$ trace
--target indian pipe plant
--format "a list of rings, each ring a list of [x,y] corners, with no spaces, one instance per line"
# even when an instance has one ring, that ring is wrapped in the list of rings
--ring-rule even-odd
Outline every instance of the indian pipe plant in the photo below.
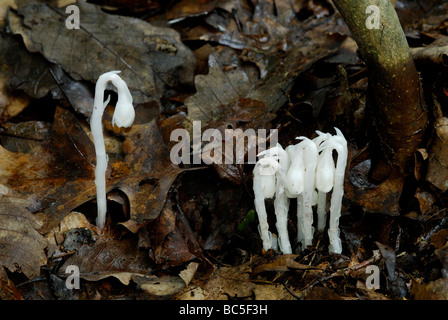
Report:
[[[97,198],[97,209],[98,213],[96,221],[98,229],[102,231],[105,225],[107,208],[106,191],[106,174],[108,159],[105,148],[102,124],[102,115],[111,97],[104,101],[104,92],[109,81],[117,88],[118,98],[113,116],[112,123],[120,127],[130,127],[134,121],[135,115],[132,96],[126,84],[118,75],[119,71],[111,71],[101,75],[98,79],[96,84],[93,111],[90,120],[90,125],[95,147],[96,156],[95,179]]]
[[[313,206],[317,204],[318,220],[318,230],[323,231],[326,224],[326,194],[331,191],[330,218],[328,233],[330,245],[328,250],[333,253],[342,253],[342,246],[339,234],[339,221],[344,191],[344,178],[348,155],[347,142],[341,131],[335,127],[336,135],[326,134],[318,131],[318,136],[313,140],[303,137],[297,137],[302,141],[295,145],[288,146],[284,151],[280,144],[275,147],[257,154],[260,158],[255,165],[254,172],[253,188],[255,197],[255,208],[258,214],[260,235],[265,251],[276,248],[276,239],[269,230],[265,205],[265,199],[275,197],[274,208],[277,221],[276,227],[278,235],[278,246],[281,252],[285,254],[292,253],[287,227],[287,214],[289,207],[289,198],[297,198],[297,213],[298,233],[297,240],[303,250],[312,244],[314,231],[313,222]],[[334,162],[333,151],[337,153],[336,163]]]

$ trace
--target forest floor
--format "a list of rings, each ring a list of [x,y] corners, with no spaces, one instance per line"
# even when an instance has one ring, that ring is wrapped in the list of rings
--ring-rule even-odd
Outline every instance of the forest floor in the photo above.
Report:
[[[77,1],[45,1],[19,0],[0,3],[0,299],[5,300],[104,299],[243,300],[331,300],[448,299],[448,226],[447,203],[448,155],[446,114],[448,109],[448,6],[445,1],[393,1],[414,56],[431,120],[426,137],[415,154],[411,174],[394,173],[381,183],[370,182],[368,173],[376,153],[367,93],[368,72],[346,25],[329,0],[128,1],[114,0]],[[294,145],[296,136],[315,137],[317,130],[334,134],[334,127],[340,128],[348,142],[349,156],[346,170],[340,232],[343,250],[341,254],[328,253],[328,233],[315,231],[313,245],[301,251],[297,242],[296,200],[292,198],[288,226],[294,254],[262,250],[252,184],[254,163],[206,164],[208,154],[203,151],[201,163],[173,163],[172,152],[179,142],[174,130],[183,128],[189,138],[187,148],[199,135],[203,148],[210,139],[205,136],[206,129],[216,129],[225,143],[225,129],[241,129],[237,141],[246,130],[277,130],[281,146]],[[96,81],[102,73],[119,69],[133,96],[136,118],[131,128],[123,129],[110,125],[118,96],[111,85],[106,92],[112,97],[103,117],[104,133],[109,161],[107,172],[108,219],[103,234],[96,227],[95,151],[89,125]],[[276,235],[273,199],[265,200],[270,230]],[[77,271],[80,277],[79,289],[73,290],[67,283],[74,284]],[[64,11],[71,2],[76,9]],[[198,133],[195,120],[202,124]]]

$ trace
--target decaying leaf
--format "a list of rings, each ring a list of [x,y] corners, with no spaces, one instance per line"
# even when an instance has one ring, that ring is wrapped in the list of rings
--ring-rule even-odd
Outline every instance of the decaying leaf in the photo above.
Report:
[[[86,116],[90,116],[93,103],[93,91],[88,82],[84,81],[76,81],[66,74],[60,65],[53,64],[46,60],[39,52],[28,52],[24,45],[18,36],[2,33],[0,36],[0,59],[5,62],[0,78],[0,87],[2,88],[0,96],[0,112],[1,118],[7,119],[20,113],[29,103],[30,97],[41,98],[45,96],[49,93],[56,99],[67,99],[77,112]],[[9,16],[13,20],[20,18],[16,16]]]
[[[438,118],[434,124],[435,132],[433,143],[430,152],[427,171],[426,180],[431,183],[438,188],[443,192],[448,190],[448,118],[442,117]]]
[[[181,171],[178,166],[171,163],[167,146],[164,143],[155,119],[148,123],[140,125],[134,125],[126,136],[126,140],[123,143],[123,152],[125,153],[124,166],[119,170],[123,170],[120,178],[115,183],[115,187],[120,189],[128,196],[130,204],[130,218],[138,223],[156,218],[164,206],[167,194],[177,176]]]
[[[151,247],[150,256],[154,262],[163,267],[176,266],[196,258],[195,251],[199,249],[199,245],[190,227],[188,222],[181,212],[174,211],[172,201],[168,200],[158,218],[150,222],[149,226],[151,231],[150,236]]]
[[[197,75],[195,78],[195,85],[197,90],[196,94],[186,99],[185,104],[188,109],[188,118],[184,125],[187,129],[193,121],[200,121],[207,122],[212,120],[222,112],[222,107],[228,104],[239,100],[239,98],[244,97],[252,85],[249,80],[248,76],[244,70],[234,69],[225,72],[222,65],[216,56],[210,54],[209,61],[209,71],[208,75]]]
[[[437,279],[439,280],[432,281],[428,283],[424,283],[420,284],[416,283],[413,284],[411,290],[411,297],[416,300],[448,300],[448,279]]]
[[[274,300],[291,300],[295,299],[285,288],[282,284],[270,283],[259,284],[249,278],[252,270],[248,263],[242,265],[233,267],[221,267],[207,280],[205,284],[199,286],[199,282],[195,280],[175,299],[189,299],[218,300],[239,299]],[[192,297],[191,292],[195,292]]]
[[[429,45],[425,47],[411,48],[411,53],[413,56],[414,60],[422,61],[427,63],[431,63],[438,64],[444,66],[448,66],[448,37],[442,36]]]
[[[159,277],[155,276],[144,277],[134,276],[133,279],[139,286],[142,290],[151,295],[166,299],[171,297],[179,292],[185,288],[185,283],[183,279],[179,277],[173,276],[163,276]]]
[[[44,250],[47,246],[47,241],[37,231],[43,223],[25,207],[29,204],[20,199],[4,196],[0,204],[0,267],[6,267],[12,272],[17,271],[21,272],[30,279],[32,279],[40,275],[40,267],[47,264],[47,260],[46,255]]]
[[[195,66],[195,59],[191,51],[180,41],[179,34],[172,29],[153,26],[142,20],[130,17],[116,16],[104,13],[98,6],[81,1],[76,2],[81,15],[80,29],[74,31],[65,27],[65,20],[67,16],[64,8],[55,8],[42,3],[24,0],[19,2],[18,13],[23,19],[11,19],[10,27],[13,33],[21,35],[28,50],[32,52],[40,51],[46,59],[59,65],[76,80],[84,80],[95,82],[102,73],[111,70],[122,70],[121,75],[129,87],[136,104],[160,99],[166,86],[173,87],[184,84],[191,85]],[[10,11],[11,16],[18,15]]]
[[[419,204],[420,208],[420,212],[423,214],[427,214],[433,211],[433,205],[436,201],[436,198],[434,194],[428,190],[422,188],[418,188],[415,194],[415,196]]]
[[[269,271],[281,272],[285,272],[291,270],[291,269],[296,270],[307,270],[318,269],[320,268],[308,265],[301,264],[294,260],[299,256],[295,254],[282,255],[272,262],[267,263],[259,266],[254,269],[252,275],[253,277],[259,273]]]
[[[355,186],[351,181],[347,181],[344,186],[345,196],[348,199],[372,212],[383,212],[389,215],[399,215],[399,205],[398,201],[402,192],[404,181],[404,177],[399,175],[392,175],[387,180],[376,186],[374,186],[366,180],[361,183],[359,179],[354,182],[359,186]],[[352,175],[351,179],[353,179]]]
[[[87,280],[96,281],[106,277],[115,275],[126,284],[127,276],[122,272],[141,274],[143,275],[151,272],[150,262],[146,254],[138,249],[136,242],[132,239],[122,239],[119,241],[106,237],[101,237],[93,244],[86,244],[81,246],[75,254],[69,257],[61,268],[61,272],[65,272],[66,267],[70,265],[74,265],[78,267],[81,276]]]
[[[177,294],[187,286],[195,275],[197,269],[199,264],[195,262],[190,262],[186,268],[180,272],[179,276],[162,276],[158,277],[153,275],[151,276],[139,276],[137,275],[132,277],[132,280],[137,283],[142,290],[151,295],[155,296],[159,298],[169,298]]]
[[[16,288],[13,282],[9,279],[4,267],[0,267],[0,298],[3,300],[24,300],[23,296],[20,291]]]
[[[390,247],[391,246],[385,245],[379,242],[375,242],[378,247],[380,250],[382,256],[385,260],[386,270],[387,268],[388,273],[388,277],[390,281],[394,281],[398,278],[395,272],[396,264],[396,256],[395,251]]]

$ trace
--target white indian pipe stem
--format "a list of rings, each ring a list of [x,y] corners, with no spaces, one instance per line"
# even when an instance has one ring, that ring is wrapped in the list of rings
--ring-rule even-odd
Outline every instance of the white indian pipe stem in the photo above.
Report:
[[[283,254],[291,254],[292,250],[289,238],[288,230],[287,225],[288,225],[288,221],[289,199],[286,194],[285,188],[286,184],[286,174],[290,165],[289,155],[278,143],[277,148],[277,153],[279,157],[279,161],[280,167],[276,174],[276,194],[274,202],[274,205],[276,217],[276,226],[278,234],[278,244],[280,249]]]
[[[339,223],[339,219],[341,215],[342,200],[344,192],[344,179],[348,153],[347,142],[339,129],[335,128],[337,135],[332,137],[328,142],[331,142],[329,146],[335,149],[338,155],[335,174],[335,181],[331,199],[330,212],[330,221],[328,233],[330,242],[329,251],[335,253],[340,254],[342,251],[342,246],[340,238]]]
[[[317,225],[317,229],[318,231],[322,231],[325,229],[327,217],[326,210],[326,205],[327,193],[320,191],[318,191],[317,206],[317,216],[318,220]]]
[[[317,194],[317,216],[318,220],[317,225],[317,230],[322,231],[325,229],[327,217],[326,210],[326,194],[330,191],[325,192],[318,189]],[[318,159],[316,170],[316,182],[317,182],[319,170],[319,163],[324,153],[319,149],[322,142],[323,142],[332,136],[328,133],[323,133],[317,130],[316,129],[316,133],[318,133],[317,137],[313,139],[313,141],[320,152]]]
[[[255,209],[257,213],[259,221],[259,231],[262,242],[263,248],[266,251],[271,250],[273,238],[269,230],[269,227],[267,219],[267,214],[265,206],[265,198],[271,198],[275,195],[276,187],[276,177],[275,175],[279,169],[278,157],[275,150],[268,149],[257,156],[265,155],[265,157],[258,160],[253,171],[254,178],[253,181],[253,187],[255,199],[254,201]]]
[[[305,166],[304,185],[304,189],[302,194],[303,198],[303,230],[304,238],[302,242],[302,250],[306,249],[307,247],[312,245],[314,231],[313,224],[313,211],[312,206],[313,198],[313,194],[315,187],[315,181],[316,167],[318,156],[317,148],[313,141],[305,137],[299,137],[299,139],[303,139],[301,143],[299,144],[303,150],[303,154]]]
[[[265,199],[262,194],[260,176],[254,174],[254,181],[253,179],[254,186],[253,186],[255,197],[254,203],[255,205],[255,209],[257,213],[259,222],[259,229],[260,237],[262,241],[263,250],[267,251],[272,248],[272,235],[270,234],[269,227],[267,219],[267,215],[265,207]]]
[[[327,140],[319,147],[322,148],[321,153],[319,156],[318,162],[316,170],[316,188],[318,191],[318,201],[317,205],[318,223],[318,230],[322,231],[325,227],[326,223],[326,194],[330,192],[334,185],[335,167],[332,153],[332,149],[327,147]]]
[[[112,123],[120,127],[128,127],[133,123],[135,116],[134,109],[132,103],[132,97],[125,82],[117,75],[121,71],[112,71],[101,75],[96,84],[94,102],[94,106],[90,120],[90,125],[95,147],[96,156],[95,181],[97,196],[97,211],[98,209],[97,224],[98,228],[102,231],[105,224],[107,208],[106,193],[106,180],[105,175],[107,168],[108,159],[106,154],[102,126],[102,116],[109,99],[104,103],[104,92],[106,89],[107,82],[111,81],[116,86],[118,93],[118,98],[113,117]]]
[[[295,145],[291,145],[286,148],[289,157],[290,163],[286,178],[286,193],[289,198],[297,198],[297,242],[302,243],[304,238],[303,227],[304,229],[303,220],[304,211],[303,208],[303,198],[302,194],[304,189],[304,177],[305,173],[304,166],[303,149],[299,147],[299,143]]]
[[[301,194],[297,196],[297,243],[303,243],[305,238],[304,229],[304,214],[303,195]]]

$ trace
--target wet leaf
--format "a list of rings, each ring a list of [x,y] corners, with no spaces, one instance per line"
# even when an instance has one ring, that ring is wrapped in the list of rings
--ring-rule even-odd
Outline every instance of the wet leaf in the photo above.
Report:
[[[431,63],[440,65],[444,66],[448,66],[448,37],[441,37],[429,45],[425,47],[413,48],[411,49],[411,53],[413,56],[414,60],[418,60],[427,63]]]
[[[142,103],[161,98],[161,94],[166,86],[173,87],[192,83],[195,60],[191,51],[180,42],[179,35],[172,29],[153,26],[142,20],[134,18],[106,14],[97,6],[81,1],[76,2],[82,17],[79,30],[71,30],[65,27],[66,14],[64,8],[54,8],[45,4],[41,4],[27,1],[21,1],[18,7],[18,13],[23,19],[14,19],[10,26],[13,33],[21,35],[28,50],[41,52],[46,59],[54,63],[60,64],[65,71],[76,80],[83,79],[94,83],[102,73],[111,70],[122,70],[121,75],[129,87],[135,103]],[[110,33],[112,29],[120,32]],[[10,12],[12,16],[17,14]]]
[[[291,270],[291,269],[296,270],[319,270],[319,268],[313,266],[307,265],[302,264],[295,261],[298,256],[299,255],[291,254],[286,255],[282,255],[273,261],[259,266],[254,269],[251,276],[255,276],[262,272],[270,271],[281,272],[285,272]]]
[[[432,212],[434,203],[436,202],[436,198],[434,194],[431,192],[422,188],[418,188],[415,195],[419,204],[421,213],[423,214],[427,214],[431,212]]]
[[[203,285],[194,280],[186,290],[194,290],[199,284],[201,289],[197,291],[199,297],[205,297],[202,299],[211,300],[246,299],[279,300],[294,300],[295,298],[287,291],[283,285],[272,283],[259,284],[251,281],[250,276],[251,269],[248,263],[233,267],[220,267]],[[188,293],[178,297],[184,299],[191,299]]]
[[[438,188],[444,192],[444,191],[448,190],[448,143],[448,118],[438,118],[434,124],[435,134],[429,157],[428,164],[426,179],[428,181]]]
[[[75,254],[69,257],[61,268],[61,272],[65,272],[66,267],[73,264],[79,268],[80,276],[86,280],[97,281],[106,277],[118,275],[124,284],[128,278],[123,272],[131,274],[146,274],[151,272],[150,262],[146,254],[138,249],[136,242],[132,239],[122,239],[118,241],[108,237],[101,237],[93,244],[85,244],[81,246]]]
[[[380,184],[375,186],[369,182],[366,176],[363,175],[367,173],[366,168],[361,169],[357,167],[358,172],[350,172],[350,182],[346,182],[344,186],[345,197],[348,199],[372,212],[383,212],[389,215],[399,215],[399,206],[398,201],[401,195],[404,183],[404,177],[399,175],[392,175],[386,180]]]
[[[189,123],[196,121],[201,121],[206,123],[212,120],[223,112],[222,107],[233,102],[237,101],[242,97],[244,97],[252,85],[249,80],[248,76],[244,70],[234,69],[225,72],[223,66],[215,55],[210,55],[209,60],[209,71],[208,75],[197,75],[195,78],[196,94],[186,99],[185,104],[188,109],[187,123],[185,121],[184,126],[189,127]]]
[[[115,185],[128,196],[130,204],[130,211],[131,219],[139,223],[148,220],[154,219],[158,216],[164,205],[167,194],[177,176],[182,171],[177,166],[171,163],[167,146],[164,143],[155,119],[149,123],[133,126],[127,135],[123,145],[123,150],[125,154],[124,164],[125,168]]]
[[[9,278],[3,266],[1,269],[0,267],[0,298],[3,300],[24,300],[23,296],[20,291],[16,288],[13,282]]]
[[[154,220],[149,224],[151,248],[150,256],[153,261],[163,267],[176,266],[193,259],[196,257],[195,251],[199,251],[199,245],[190,227],[188,222],[182,213],[174,210],[172,201],[167,201],[163,209],[158,218]]]
[[[4,96],[0,101],[0,112],[2,109],[2,100],[10,102],[4,108],[3,117],[7,119],[18,114],[28,105],[30,98],[26,95],[36,98],[41,98],[51,93],[53,98],[62,100],[66,98],[76,111],[86,116],[90,116],[93,103],[93,91],[89,83],[81,81],[76,81],[64,72],[60,65],[55,65],[49,62],[39,53],[33,53],[28,51],[19,37],[2,33],[0,36],[0,56],[2,61],[5,61],[5,67],[2,71],[0,79],[1,86],[5,89],[0,89]],[[18,94],[23,91],[28,95]]]
[[[28,52],[19,38],[5,33],[0,33],[0,55],[5,64],[4,69],[2,66],[2,77],[5,77],[7,81],[7,88],[24,90],[29,95],[33,97],[40,98],[44,97],[50,90],[57,86],[48,70],[53,65],[46,60],[41,54]]]
[[[428,283],[421,284],[415,283],[412,285],[411,294],[412,298],[416,300],[448,300],[448,279],[437,279],[439,280],[432,281]]]
[[[390,246],[382,244],[379,242],[375,242],[378,247],[380,250],[382,256],[385,260],[386,270],[387,268],[389,279],[390,281],[394,281],[397,279],[397,275],[395,274],[396,262],[396,256],[395,252]]]
[[[41,141],[49,137],[51,125],[47,122],[39,121],[26,121],[15,124],[13,123],[5,123],[0,131],[2,134],[0,137],[0,141],[3,147],[4,147],[10,151],[24,153],[32,154],[39,150]]]
[[[4,196],[0,204],[0,225],[2,226],[0,232],[0,266],[8,268],[12,272],[16,271],[21,272],[30,279],[32,279],[40,275],[40,267],[47,264],[47,260],[44,250],[47,245],[47,241],[41,236],[37,230],[41,227],[42,223],[36,216],[26,209],[27,203],[20,199]]]

